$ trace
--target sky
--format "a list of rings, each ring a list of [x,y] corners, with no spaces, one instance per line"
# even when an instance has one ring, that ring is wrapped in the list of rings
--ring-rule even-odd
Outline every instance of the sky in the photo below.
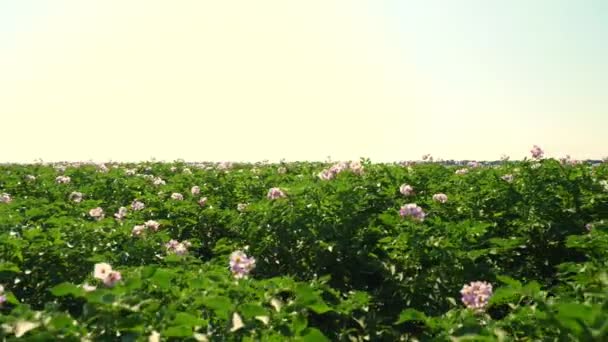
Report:
[[[424,153],[445,159],[496,160],[504,154],[518,160],[528,156],[533,144],[541,145],[548,157],[603,158],[608,151],[608,0],[459,0],[383,0],[232,1],[78,0],[0,1],[0,162],[67,161],[123,161],[166,160],[207,161],[352,160],[364,157],[379,162],[420,159]]]

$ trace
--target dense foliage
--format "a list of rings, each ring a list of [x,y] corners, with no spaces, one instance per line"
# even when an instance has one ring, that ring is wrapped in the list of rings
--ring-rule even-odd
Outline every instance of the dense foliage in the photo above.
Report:
[[[96,165],[91,163],[10,165],[0,167],[0,336],[6,339],[97,341],[156,341],[160,340],[259,341],[385,341],[408,340],[433,341],[510,341],[515,340],[608,341],[608,165],[562,162],[536,155],[535,159],[485,166],[451,167],[428,162],[407,165],[360,162],[331,165],[322,163],[246,164],[186,164],[182,162]]]

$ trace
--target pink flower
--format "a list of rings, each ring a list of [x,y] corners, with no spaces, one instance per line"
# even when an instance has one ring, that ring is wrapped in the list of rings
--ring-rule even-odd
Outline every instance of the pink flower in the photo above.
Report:
[[[268,190],[267,198],[272,200],[286,197],[285,193],[279,188],[275,187],[272,188]]]
[[[400,193],[405,196],[409,196],[414,194],[414,190],[412,186],[407,184],[402,184],[399,189]]]
[[[103,282],[105,286],[111,287],[115,286],[122,278],[121,273],[117,271],[111,271],[105,279],[103,279]]]
[[[481,165],[477,162],[475,161],[471,161],[466,164],[470,167],[476,168],[474,167],[478,167]]]
[[[102,208],[98,207],[93,209],[92,208],[89,212],[89,215],[93,218],[97,220],[100,220],[104,218],[104,212]]]
[[[156,221],[152,220],[149,220],[144,223],[144,225],[145,227],[155,232],[159,230],[161,224]]]
[[[171,198],[174,200],[181,200],[179,201],[183,200],[183,195],[180,193],[172,193]]]
[[[247,257],[247,255],[238,249],[237,251],[231,253],[229,263],[230,269],[233,275],[236,279],[240,279],[246,277],[255,267],[255,258],[251,257]]]
[[[0,306],[2,306],[2,304],[6,302],[7,299],[5,294],[4,293],[4,288],[1,284],[0,286]]]
[[[199,195],[201,190],[199,186],[193,186],[191,189],[191,194],[194,195]]]
[[[184,255],[188,252],[187,248],[191,246],[191,243],[187,241],[179,242],[176,240],[171,239],[167,244],[166,242],[165,246],[167,250],[167,253],[170,253],[178,255]]]
[[[207,197],[202,197],[204,198],[200,198],[198,202],[199,206],[203,207],[204,206],[206,205],[207,201]]]
[[[442,193],[439,193],[432,196],[433,200],[442,203],[446,203],[448,200],[448,196]]]
[[[322,180],[330,180],[335,177],[335,173],[334,173],[329,170],[322,170],[318,175],[318,177]]]
[[[414,203],[409,203],[411,204],[407,204],[400,209],[400,216],[405,217],[409,216],[418,221],[423,221],[426,216],[426,215],[422,209],[422,208],[418,206]]]
[[[475,282],[471,282],[470,285],[464,285],[460,292],[462,296],[461,300],[466,307],[478,311],[482,311],[486,307],[491,296],[493,292],[492,285],[486,282],[477,281]]]
[[[132,230],[132,236],[140,236],[142,235],[146,228],[146,226],[144,225],[135,225]]]
[[[360,161],[352,161],[349,166],[351,171],[356,174],[361,175],[363,172],[363,167]]]
[[[66,184],[71,182],[71,178],[68,176],[59,176],[55,178],[56,182],[56,183],[61,184]]]
[[[137,200],[134,200],[131,205],[132,210],[136,211],[143,210],[145,208],[145,204],[144,203]]]
[[[69,197],[70,200],[76,203],[80,203],[81,202],[83,198],[83,194],[80,192],[72,192]]]
[[[535,145],[534,145],[532,149],[530,151],[532,155],[533,158],[538,159],[542,158],[544,154],[544,152],[539,146]]]
[[[13,200],[12,199],[10,195],[11,194],[6,193],[2,193],[0,196],[0,203],[9,203]]]
[[[120,207],[117,213],[114,214],[115,218],[119,220],[121,220],[125,218],[127,214],[127,208],[125,207]]]

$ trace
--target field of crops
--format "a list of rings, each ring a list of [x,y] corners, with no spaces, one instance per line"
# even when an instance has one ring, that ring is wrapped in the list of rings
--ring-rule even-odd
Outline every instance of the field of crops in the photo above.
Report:
[[[0,336],[5,340],[68,341],[458,341],[608,341],[608,165],[543,158],[533,150],[533,158],[491,166],[475,163],[451,167],[431,162],[375,165],[368,160],[346,163],[219,164],[157,163],[120,164],[67,163],[0,166]]]

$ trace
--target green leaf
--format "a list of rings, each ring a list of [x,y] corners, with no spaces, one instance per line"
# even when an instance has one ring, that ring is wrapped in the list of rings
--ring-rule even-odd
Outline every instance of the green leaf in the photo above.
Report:
[[[125,289],[127,289],[129,291],[140,289],[142,285],[142,282],[140,278],[129,278],[125,283]]]
[[[151,282],[159,287],[163,289],[167,289],[171,288],[171,280],[175,277],[175,273],[166,269],[164,269],[158,268],[154,273],[150,279]]]
[[[416,321],[427,322],[428,318],[425,314],[417,310],[410,308],[408,308],[400,313],[399,319],[395,322],[395,324],[399,324],[410,321]]]
[[[297,314],[292,323],[292,327],[295,334],[299,334],[308,326],[308,322],[306,317],[301,314]]]
[[[212,297],[207,297],[202,299],[202,304],[208,308],[214,311],[217,316],[225,320],[229,318],[229,314],[232,310],[233,305],[229,297],[222,296],[216,296]]]
[[[21,271],[19,267],[13,263],[7,262],[2,262],[4,263],[0,263],[0,272],[5,272],[20,273]]]
[[[332,310],[314,290],[308,285],[299,285],[296,289],[296,304],[303,306],[312,310],[316,313],[321,314]]]
[[[501,287],[496,290],[490,298],[489,304],[503,304],[515,301],[519,298],[520,291],[516,289],[509,287]]]
[[[184,312],[180,312],[178,313],[177,313],[175,318],[172,323],[173,325],[178,326],[188,326],[192,327],[197,326],[201,326],[205,324],[204,320],[193,315],[189,313]]]
[[[514,288],[516,288],[518,289],[522,287],[521,282],[507,276],[497,275],[496,278],[500,281]]]
[[[303,331],[303,333],[301,336],[301,341],[310,342],[330,342],[330,340],[319,330],[315,328],[308,328]]]
[[[162,331],[161,336],[170,337],[191,337],[193,334],[192,327],[190,326],[172,326]]]
[[[250,319],[255,317],[256,316],[267,316],[268,314],[267,310],[263,307],[261,305],[250,303],[246,303],[241,305],[240,304],[238,311],[246,318]]]
[[[71,283],[68,282],[64,282],[51,288],[50,292],[55,296],[61,297],[63,296],[72,295],[76,297],[80,297],[84,294],[84,290],[81,288]]]

